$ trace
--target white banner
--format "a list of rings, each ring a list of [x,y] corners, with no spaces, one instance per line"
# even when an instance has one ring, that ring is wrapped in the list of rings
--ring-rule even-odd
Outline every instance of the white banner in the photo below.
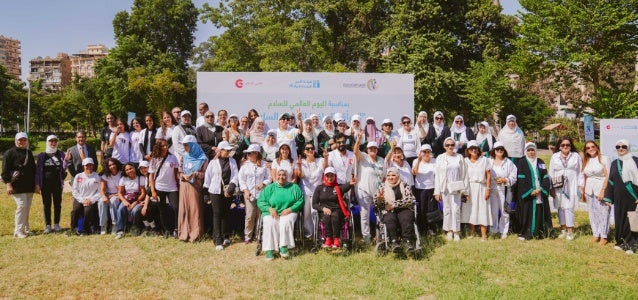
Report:
[[[378,127],[384,118],[391,118],[396,129],[402,115],[409,115],[414,123],[414,76],[409,74],[365,73],[300,73],[278,72],[197,72],[197,103],[206,102],[215,114],[220,109],[225,109],[230,114],[247,115],[249,109],[254,108],[271,128],[276,128],[279,115],[285,113],[294,114],[299,108],[303,115],[302,119],[308,118],[310,114],[317,114],[321,120],[325,116],[341,113],[348,122],[353,114],[360,114],[363,125],[367,116],[374,117]]]
[[[600,134],[601,152],[611,157],[612,161],[617,158],[617,153],[615,147],[617,141],[621,139],[627,139],[631,144],[630,152],[632,152],[634,156],[638,156],[638,120],[634,119],[600,119]]]

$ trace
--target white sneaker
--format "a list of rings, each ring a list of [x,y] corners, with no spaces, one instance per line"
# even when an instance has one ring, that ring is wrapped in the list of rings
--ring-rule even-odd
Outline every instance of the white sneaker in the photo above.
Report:
[[[627,250],[625,253],[628,255],[633,255],[634,253],[634,251],[630,249],[631,250]]]
[[[573,234],[574,233],[569,232],[568,234],[567,232],[566,239],[568,241],[572,241],[574,239]]]
[[[100,235],[106,235],[107,231],[107,226],[105,225],[103,226],[101,226],[101,230]]]
[[[124,234],[124,232],[117,232],[115,236],[115,239],[119,239],[123,238]]]
[[[567,236],[567,232],[565,230],[561,230],[561,234],[557,237],[560,239],[565,238]]]
[[[501,236],[501,239],[507,239],[508,235],[507,233],[503,233]]]
[[[54,224],[54,231],[56,232],[60,232],[62,230],[59,224]]]
[[[51,227],[50,225],[46,225],[46,226],[43,232],[45,234],[47,234],[51,232]]]
[[[21,239],[23,239],[27,237],[27,235],[21,232],[16,232],[15,234],[14,232],[14,237]]]
[[[220,251],[224,250],[224,247],[221,245],[217,245],[215,248],[216,251]]]
[[[455,242],[459,242],[461,239],[460,240],[460,235],[458,234],[454,234],[454,240]]]
[[[620,251],[622,251],[623,250],[621,246],[614,246],[614,249]]]
[[[453,233],[449,232],[446,234],[446,240],[450,241],[453,240]]]

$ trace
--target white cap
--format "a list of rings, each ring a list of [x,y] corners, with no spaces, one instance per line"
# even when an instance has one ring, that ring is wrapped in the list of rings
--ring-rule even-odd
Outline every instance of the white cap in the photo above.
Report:
[[[427,150],[432,151],[432,148],[430,144],[422,144],[420,148],[420,151],[425,151]]]
[[[231,118],[237,118],[238,120],[238,115],[236,114],[232,114],[229,116],[229,120]]]
[[[498,141],[493,144],[493,148],[503,147],[504,149],[504,144],[502,142]]]
[[[191,112],[187,110],[183,110],[180,115],[182,117],[184,117],[186,115],[192,116]]]
[[[525,144],[525,150],[529,149],[530,148],[537,149],[537,148],[536,144],[532,142],[529,142]]]
[[[139,167],[139,168],[144,167],[148,168],[150,166],[149,161],[143,160],[141,162],[140,160]]]
[[[478,148],[478,144],[476,140],[470,140],[472,141],[468,141],[467,144],[467,148],[476,147]]]
[[[366,119],[366,121],[373,120],[374,122],[374,117],[370,116],[369,115]]]
[[[309,118],[312,119],[316,117],[318,118],[318,115],[314,114],[310,114]]]
[[[47,136],[46,140],[47,142],[51,140],[59,140],[57,136],[55,135],[51,135]]]
[[[383,119],[382,124],[385,124],[392,123],[391,119],[387,118],[385,119]]]
[[[352,114],[351,121],[360,121],[360,116],[358,114],[354,114],[353,116]]]
[[[181,141],[181,144],[193,143],[197,143],[195,136],[191,135],[187,135],[183,137]]]
[[[378,148],[378,143],[375,141],[369,141],[367,144],[367,148],[375,147]]]
[[[485,121],[483,121],[479,123],[479,127],[481,125],[485,127],[486,129],[489,128],[489,123]]]
[[[219,143],[217,147],[218,149],[229,150],[229,151],[233,149],[234,149],[227,141],[223,141]]]
[[[261,147],[257,144],[251,144],[247,149],[243,151],[243,153],[260,152],[261,152]]]
[[[333,117],[333,120],[338,122],[339,121],[344,120],[343,115],[340,113],[335,113]]]
[[[324,175],[330,173],[337,175],[336,174],[336,170],[332,167],[327,167],[324,171]]]
[[[18,132],[15,136],[15,139],[16,141],[23,138],[27,138],[27,137],[26,133],[22,132]]]
[[[322,119],[322,122],[325,123],[328,121],[332,121],[332,119],[329,115],[325,115]]]
[[[92,158],[90,157],[85,158],[82,162],[83,167],[84,166],[88,164],[94,164],[94,162]]]

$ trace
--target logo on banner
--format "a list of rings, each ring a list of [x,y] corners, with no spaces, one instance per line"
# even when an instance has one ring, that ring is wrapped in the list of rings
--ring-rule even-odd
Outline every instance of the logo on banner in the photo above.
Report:
[[[368,90],[372,91],[376,91],[378,88],[378,84],[375,78],[368,80],[366,85],[368,89]]]
[[[289,88],[302,89],[319,89],[320,87],[320,80],[297,80],[289,84]]]
[[[344,88],[349,88],[366,89],[366,88],[371,91],[375,91],[377,90],[379,86],[377,80],[373,78],[374,79],[370,79],[366,82],[347,82],[342,84],[343,89]]]
[[[263,82],[259,81],[245,81],[241,78],[238,78],[235,82],[235,87],[240,89],[246,87],[252,86],[257,87],[255,86],[263,85]]]

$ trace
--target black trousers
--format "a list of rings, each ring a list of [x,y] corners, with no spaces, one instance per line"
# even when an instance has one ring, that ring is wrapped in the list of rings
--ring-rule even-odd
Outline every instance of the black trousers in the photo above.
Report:
[[[333,208],[330,215],[322,213],[322,217],[321,218],[324,225],[325,238],[331,238],[340,237],[340,232],[344,225],[344,215],[340,208]]]
[[[142,215],[142,209],[138,210],[133,217],[133,225],[141,229],[145,228],[143,221],[151,222],[155,222],[156,226],[159,224],[159,202],[149,201],[147,208],[146,216]],[[144,204],[139,204],[142,205]]]
[[[97,222],[97,202],[86,206],[74,199],[73,202],[73,208],[71,212],[71,225],[72,229],[77,229],[80,216],[83,216],[83,225],[82,232],[87,233],[91,233],[90,226],[99,226],[99,222]]]
[[[209,194],[212,201],[213,223],[213,238],[216,245],[222,245],[224,239],[229,237],[228,221],[230,214],[230,205],[234,198],[232,197],[228,198],[221,194]]]
[[[59,182],[49,183],[44,182],[41,192],[43,204],[45,221],[46,225],[52,225],[51,216],[51,205],[53,202],[54,212],[54,224],[59,224],[60,222],[61,207],[62,197],[62,187]]]
[[[401,237],[405,240],[413,241],[416,240],[415,232],[414,227],[415,220],[414,211],[407,208],[395,208],[395,209],[386,213],[383,217],[383,221],[386,227],[390,241],[398,240],[399,234],[399,228],[401,231]]]
[[[422,233],[427,230],[430,229],[434,231],[437,227],[442,225],[435,223],[428,223],[426,217],[426,213],[435,211],[439,209],[438,202],[433,198],[434,189],[414,189],[417,202],[417,223]]]
[[[179,192],[177,191],[172,192],[156,191],[159,199],[158,203],[159,215],[160,220],[165,231],[169,231],[172,232],[176,228],[177,224],[177,220],[179,204]],[[172,214],[169,213],[172,211]]]

